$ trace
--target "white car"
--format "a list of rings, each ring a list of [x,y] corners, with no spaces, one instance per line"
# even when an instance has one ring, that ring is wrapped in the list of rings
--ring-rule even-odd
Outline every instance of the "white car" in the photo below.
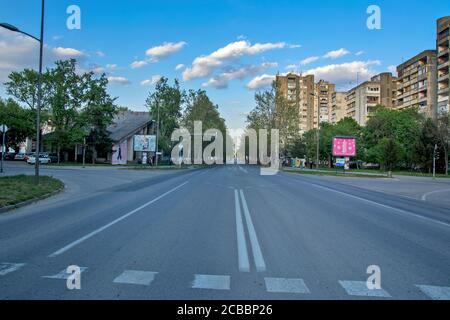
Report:
[[[47,164],[51,163],[51,160],[47,154],[40,154],[39,157],[39,163],[42,164]],[[33,154],[28,157],[27,163],[31,165],[36,163],[36,158],[35,154]]]

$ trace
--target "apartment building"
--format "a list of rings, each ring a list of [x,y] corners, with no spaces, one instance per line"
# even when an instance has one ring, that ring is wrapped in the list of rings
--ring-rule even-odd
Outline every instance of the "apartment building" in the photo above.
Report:
[[[435,50],[427,50],[420,53],[397,67],[398,76],[397,87],[396,108],[400,110],[407,108],[417,108],[422,113],[435,119],[437,111],[437,65],[437,56]]]
[[[346,106],[347,108],[346,99],[347,93],[345,92],[338,92],[334,91],[332,95],[331,102],[331,115],[330,122],[334,124],[345,118],[347,114],[346,113]]]
[[[380,105],[381,101],[380,97],[381,93],[380,82],[378,81],[367,81],[352,89],[347,93],[346,100],[347,105],[346,112],[346,116],[351,117],[359,124],[363,126],[365,125],[370,115],[374,110],[377,105]]]
[[[395,77],[389,72],[385,72],[377,75],[371,78],[371,81],[375,81],[380,83],[380,104],[388,108],[395,108],[397,89],[397,77]]]
[[[368,81],[365,82],[350,90],[346,96],[346,117],[351,117],[361,125],[364,126],[370,116],[374,111],[376,106],[383,105],[389,108],[393,108],[395,104],[396,89],[397,83],[397,78],[390,73],[382,73],[373,77]]]
[[[315,92],[314,115],[314,128],[317,128],[318,124],[325,122],[327,123],[331,122],[332,104],[332,97],[336,87],[336,85],[324,80],[320,80],[315,86]]]
[[[314,75],[303,75],[294,73],[290,73],[286,75],[277,75],[276,82],[278,93],[284,96],[291,105],[298,110],[299,124],[299,132],[303,133],[313,128],[316,124],[314,113],[314,93],[315,89],[314,80]]]
[[[449,32],[450,24],[450,15],[437,20],[437,89],[437,111],[438,115],[450,112],[449,111],[449,42],[450,36]]]

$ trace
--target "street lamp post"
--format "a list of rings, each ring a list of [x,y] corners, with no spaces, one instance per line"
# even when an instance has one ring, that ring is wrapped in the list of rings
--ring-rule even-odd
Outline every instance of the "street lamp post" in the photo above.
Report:
[[[160,103],[158,97],[156,102],[157,104],[157,120],[156,137],[156,150],[155,165],[157,168],[158,164],[158,156],[159,148],[158,146],[159,142],[159,138],[160,120]]]
[[[311,93],[312,96],[317,97],[318,106],[317,115],[318,116],[317,121],[316,141],[316,167],[317,171],[319,168],[319,164],[320,144],[320,96],[319,94]],[[313,116],[313,124],[314,122],[314,114]]]
[[[43,58],[44,34],[45,1],[46,0],[42,0],[41,15],[41,20],[40,39],[34,36],[21,30],[14,26],[7,23],[0,23],[0,27],[5,28],[13,32],[17,32],[32,38],[36,40],[40,43],[39,60],[39,69],[38,88],[38,92],[36,114],[36,151],[35,172],[36,184],[39,184],[39,165],[40,143],[41,145],[40,137],[40,133],[41,129],[40,124],[40,115],[42,99],[42,80]]]

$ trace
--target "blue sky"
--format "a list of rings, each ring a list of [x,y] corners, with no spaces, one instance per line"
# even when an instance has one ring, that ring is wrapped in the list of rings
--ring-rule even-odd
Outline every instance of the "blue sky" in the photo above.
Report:
[[[315,73],[316,77],[334,81],[343,90],[355,84],[357,71],[362,81],[376,73],[390,69],[423,50],[435,48],[436,19],[450,14],[450,6],[444,1],[410,1],[396,0],[380,1],[348,0],[344,1],[258,0],[167,0],[163,1],[139,0],[122,1],[90,0],[47,0],[46,21],[46,47],[47,65],[57,58],[77,57],[80,61],[80,69],[107,73],[112,80],[109,88],[111,95],[119,97],[118,102],[135,110],[144,110],[145,98],[154,87],[151,81],[162,75],[171,79],[179,78],[184,89],[204,88],[212,99],[218,105],[230,128],[244,127],[245,115],[253,107],[255,90],[263,89],[274,75],[292,70]],[[0,29],[0,79],[2,83],[10,71],[37,65],[37,45],[30,41]],[[28,32],[39,35],[40,0],[0,0],[0,21],[11,23]],[[382,30],[370,30],[366,27],[367,7],[374,4],[381,8]],[[69,5],[78,5],[81,10],[81,30],[67,30],[66,23],[68,16],[66,10]],[[4,90],[0,87],[0,94],[4,97]]]

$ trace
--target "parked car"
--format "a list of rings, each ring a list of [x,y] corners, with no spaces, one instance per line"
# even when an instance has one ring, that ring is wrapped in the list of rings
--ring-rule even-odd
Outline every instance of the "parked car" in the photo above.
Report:
[[[25,153],[19,153],[15,155],[14,160],[17,161],[24,161],[24,159],[26,155]]]
[[[11,152],[6,153],[3,155],[4,154],[0,152],[0,160],[3,156],[3,160],[7,161],[14,160],[14,157],[15,153],[9,153]]]
[[[49,154],[48,154],[51,163],[57,163],[58,161],[58,157],[57,153],[51,153]]]
[[[29,157],[34,154],[32,153],[26,153],[23,158],[23,161],[26,161],[24,162],[28,161]]]
[[[50,158],[49,158],[48,154],[39,154],[39,160],[38,160],[40,164],[47,164],[51,162]],[[29,164],[35,164],[36,162],[36,158],[35,154],[33,154],[29,156],[27,162]]]

